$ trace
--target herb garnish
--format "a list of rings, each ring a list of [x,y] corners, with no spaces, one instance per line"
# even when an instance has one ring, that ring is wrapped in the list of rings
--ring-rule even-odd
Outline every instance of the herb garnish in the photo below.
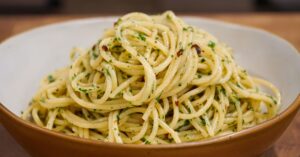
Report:
[[[201,116],[200,118],[203,125],[206,125],[206,123],[205,119]]]
[[[274,98],[273,96],[268,96],[271,100],[272,98],[273,103],[276,104],[277,104],[277,102]]]
[[[119,18],[114,24],[114,26],[118,26],[122,21],[123,20]]]
[[[104,72],[109,76],[110,76],[110,73],[108,69],[104,68]]]
[[[138,37],[137,37],[139,40],[146,41],[146,38],[144,34],[140,33],[138,33]]]
[[[48,77],[48,82],[51,83],[55,81],[54,77],[52,75],[48,75],[47,79]]]
[[[205,58],[201,58],[200,62],[203,63],[205,62]]]
[[[87,78],[89,78],[89,77],[91,74],[92,73],[88,73],[84,76]]]
[[[228,95],[226,94],[226,90],[222,87],[221,86],[220,92],[224,94],[222,95],[226,95],[224,96]]]
[[[100,55],[97,54],[93,51],[92,54],[93,59],[99,58],[97,57]]]
[[[151,144],[151,142],[149,141],[144,137],[140,139],[146,144]]]
[[[169,14],[166,16],[168,20],[171,20],[171,16]]]
[[[176,131],[180,131],[180,129],[184,127],[189,125],[190,123],[190,121],[189,120],[185,120],[183,125],[182,125],[176,129],[174,130]]]
[[[45,103],[45,98],[41,97],[43,98],[40,98],[40,102]]]
[[[208,47],[210,47],[213,51],[216,45],[215,42],[211,41],[208,42]]]
[[[82,88],[78,88],[78,90],[84,93],[87,93],[87,89]]]

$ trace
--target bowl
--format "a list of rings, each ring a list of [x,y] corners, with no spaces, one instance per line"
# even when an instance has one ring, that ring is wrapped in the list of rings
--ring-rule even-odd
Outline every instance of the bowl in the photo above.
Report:
[[[0,121],[13,137],[33,156],[54,157],[62,156],[60,157],[70,156],[74,157],[91,156],[95,157],[100,156],[123,156],[138,157],[142,156],[157,157],[196,156],[215,157],[224,156],[225,153],[227,157],[254,156],[258,156],[270,147],[280,136],[288,126],[294,117],[298,110],[300,105],[300,56],[297,50],[290,44],[286,41],[270,33],[258,29],[201,18],[183,17],[187,23],[203,28],[217,37],[229,45],[234,48],[234,55],[238,63],[250,72],[250,74],[258,76],[270,81],[278,87],[282,95],[282,105],[280,108],[280,113],[275,117],[263,123],[251,128],[232,134],[196,142],[177,144],[155,145],[145,145],[123,144],[108,143],[78,138],[51,131],[37,126],[19,118],[21,111],[26,108],[31,98],[37,89],[41,78],[50,72],[60,67],[68,65],[69,59],[69,52],[75,46],[87,48],[100,38],[104,30],[112,26],[116,18],[110,17],[108,18],[97,18],[78,20],[54,24],[34,29],[10,38],[0,44],[0,99],[1,103],[0,108]]]

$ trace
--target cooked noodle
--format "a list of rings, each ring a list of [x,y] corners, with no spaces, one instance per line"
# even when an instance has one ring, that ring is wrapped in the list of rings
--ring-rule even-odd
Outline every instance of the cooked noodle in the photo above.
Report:
[[[217,136],[233,133],[256,125],[276,115],[280,102],[280,94],[276,87],[264,80],[250,76],[245,70],[236,64],[232,55],[232,49],[204,30],[186,24],[169,10],[161,15],[151,16],[141,13],[131,13],[122,17],[115,23],[113,28],[107,30],[101,39],[88,50],[74,49],[71,53],[72,65],[56,71],[44,78],[39,89],[28,108],[22,115],[23,119],[29,120],[42,127],[69,135],[77,136],[89,139],[120,143],[147,144],[161,144],[197,141]],[[273,91],[273,96],[259,89],[262,85]]]

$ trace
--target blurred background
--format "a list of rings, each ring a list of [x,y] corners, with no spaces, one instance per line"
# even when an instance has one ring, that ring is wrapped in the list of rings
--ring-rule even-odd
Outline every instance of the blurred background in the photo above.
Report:
[[[121,14],[132,11],[142,11],[148,13],[156,13],[168,10],[172,10],[178,13],[186,14],[203,12],[207,13],[214,12],[287,12],[300,11],[300,0],[0,0],[0,14],[71,14]]]

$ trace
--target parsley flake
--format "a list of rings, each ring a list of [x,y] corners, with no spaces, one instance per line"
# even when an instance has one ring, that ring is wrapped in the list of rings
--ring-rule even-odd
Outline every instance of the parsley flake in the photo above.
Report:
[[[48,75],[47,79],[48,77],[48,82],[51,83],[55,81],[54,77],[52,75]]]
[[[211,41],[208,42],[208,47],[210,47],[213,51],[216,45],[215,42]]]

